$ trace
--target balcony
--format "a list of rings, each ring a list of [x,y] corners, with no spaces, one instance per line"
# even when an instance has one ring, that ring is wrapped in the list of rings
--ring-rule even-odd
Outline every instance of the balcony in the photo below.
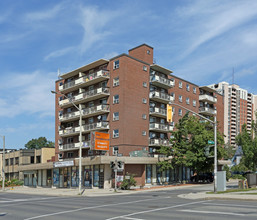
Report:
[[[200,95],[199,96],[199,101],[202,101],[214,104],[215,103],[217,102],[217,98],[214,97],[210,95],[206,94],[202,94]]]
[[[200,106],[199,111],[200,114],[211,115],[216,115],[217,111],[215,109],[208,107],[201,107]]]
[[[61,130],[59,130],[59,134],[61,137],[72,136],[73,136],[79,133],[80,129],[79,127],[69,127]]]
[[[154,123],[150,123],[149,128],[149,130],[154,131],[161,132],[165,132],[165,133],[169,132],[173,130],[173,126],[168,125],[166,124]]]
[[[150,139],[149,142],[149,146],[170,146],[171,145],[168,139]]]
[[[173,97],[166,93],[159,92],[157,91],[152,91],[154,92],[150,92],[149,97],[151,100],[159,102],[166,104],[168,104],[168,103],[173,101],[174,100]]]
[[[151,116],[166,118],[167,114],[167,110],[165,109],[160,108],[156,107],[150,107],[150,110],[149,111]]]
[[[82,114],[83,118],[91,117],[97,115],[109,112],[109,105],[98,105],[93,107],[82,109]],[[59,119],[61,122],[66,121],[66,122],[71,121],[75,119],[78,119],[80,115],[79,111],[74,112],[70,113],[69,113],[59,116]]]
[[[77,150],[79,149],[80,145],[79,141],[78,143],[73,143],[61,145],[59,145],[59,150],[62,151]],[[90,148],[90,141],[83,141],[82,143],[82,147],[83,149],[87,149]]]
[[[89,91],[82,93],[79,94],[71,98],[62,100],[59,103],[60,106],[63,107],[65,106],[66,107],[72,106],[72,100],[75,104],[79,104],[83,102],[87,102],[102,98],[103,98],[110,95],[109,88],[100,87],[100,88]]]
[[[85,124],[82,128],[82,132],[88,133],[88,132],[100,130],[104,130],[109,129],[109,123],[107,122],[97,122],[99,123],[94,123],[86,125]]]
[[[173,81],[169,79],[165,78],[155,75],[153,77],[152,75],[150,81],[152,85],[167,89],[169,89],[173,87],[174,87],[174,81]]]
[[[83,86],[87,86],[98,83],[102,81],[104,81],[110,78],[110,75],[108,71],[104,70],[100,70],[97,72],[93,73],[86,76],[80,77],[80,78],[64,84],[59,86],[59,90],[62,92],[69,92],[77,89],[83,85]]]

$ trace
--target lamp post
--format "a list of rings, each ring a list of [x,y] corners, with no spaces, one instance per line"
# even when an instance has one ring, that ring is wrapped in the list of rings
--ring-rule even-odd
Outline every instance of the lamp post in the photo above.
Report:
[[[175,105],[180,107],[200,117],[208,121],[214,125],[214,193],[218,192],[217,191],[217,125],[216,116],[215,114],[214,119],[213,121],[208,118],[205,117],[185,107],[176,103],[168,103],[171,105]]]
[[[5,136],[2,136],[0,135],[3,139],[3,151],[2,166],[2,191],[6,190],[5,189]]]
[[[81,194],[82,177],[82,113],[80,108],[71,100],[70,101],[73,105],[79,112],[80,116],[79,123],[80,128],[79,139],[79,194]],[[51,91],[51,93],[56,94],[63,95],[65,98],[70,99],[67,96],[59,92],[53,91]]]

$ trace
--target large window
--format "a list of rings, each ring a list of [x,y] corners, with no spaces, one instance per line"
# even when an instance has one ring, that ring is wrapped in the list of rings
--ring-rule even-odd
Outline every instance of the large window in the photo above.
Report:
[[[119,60],[115,60],[117,61],[114,61],[113,65],[113,69],[118,69],[119,67]]]
[[[113,115],[113,121],[115,121],[119,120],[119,112],[114,112]]]
[[[114,95],[113,98],[113,104],[118,104],[119,102],[119,95]]]
[[[118,138],[119,136],[119,129],[114,129],[113,132],[113,138]]]
[[[117,77],[113,79],[113,87],[118,86],[119,86],[119,77]]]

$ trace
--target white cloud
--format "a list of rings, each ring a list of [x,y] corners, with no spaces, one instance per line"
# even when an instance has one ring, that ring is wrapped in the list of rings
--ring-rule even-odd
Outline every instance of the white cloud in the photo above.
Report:
[[[64,7],[60,4],[48,10],[40,11],[36,12],[32,12],[25,15],[25,20],[30,21],[41,21],[50,19],[55,17],[63,8]]]
[[[2,95],[2,99],[0,99],[0,117],[14,117],[23,114],[27,115],[36,113],[40,116],[43,115],[54,116],[54,96],[49,92],[55,88],[54,83],[57,78],[57,74],[53,73],[44,73],[40,71],[36,71],[30,74],[26,73],[22,74],[9,74],[2,78],[0,85],[0,92]]]
[[[77,47],[73,46],[75,47],[69,47],[62,49],[54,51],[44,57],[44,59],[45,61],[51,59],[51,58],[55,58],[58,57],[63,56],[73,51],[77,50]]]
[[[257,2],[251,1],[251,4],[247,4],[246,1],[234,1],[233,3],[226,1],[222,1],[222,5],[220,1],[196,1],[195,3],[179,10],[178,11],[178,15],[183,16],[184,22],[185,22],[187,18],[189,28],[191,31],[189,35],[187,40],[190,46],[183,52],[182,58],[183,58],[189,55],[199,48],[200,46],[225,33],[230,31],[235,28],[240,26],[246,23],[257,16]]]

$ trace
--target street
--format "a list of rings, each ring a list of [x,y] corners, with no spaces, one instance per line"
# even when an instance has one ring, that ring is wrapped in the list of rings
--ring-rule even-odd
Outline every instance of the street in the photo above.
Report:
[[[125,195],[120,195],[93,197],[69,197],[45,196],[10,193],[0,193],[0,219],[24,219],[28,220],[33,219],[77,219],[100,220],[110,220],[115,219],[119,220],[124,219],[141,220],[192,219],[241,219],[257,219],[257,207],[256,202],[245,201],[209,200],[190,200],[177,197],[177,195],[201,191],[202,190],[211,190],[212,185],[206,185],[202,186],[196,186],[189,188],[173,190],[152,191],[140,192],[135,194]]]

